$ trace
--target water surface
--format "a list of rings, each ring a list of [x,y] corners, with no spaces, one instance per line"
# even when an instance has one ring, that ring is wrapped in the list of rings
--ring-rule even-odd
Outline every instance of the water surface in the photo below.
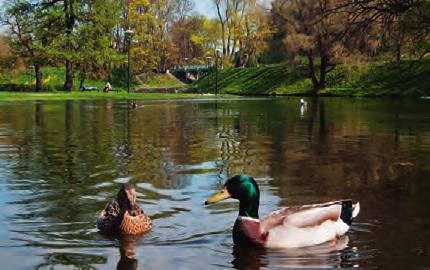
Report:
[[[0,103],[0,264],[2,269],[266,269],[292,268],[349,268],[422,269],[429,267],[430,217],[430,109],[428,100],[394,100],[334,98],[309,101],[307,110],[299,110],[298,99],[275,98],[269,99],[195,100],[138,102],[139,108],[131,109],[128,101],[78,101]],[[277,249],[259,250],[233,247],[230,231],[237,215],[237,201],[227,201],[208,207],[202,205],[206,198],[218,190],[227,177],[244,172],[255,177],[261,189],[260,216],[284,206],[314,203],[344,198],[360,200],[362,211],[348,234],[335,245],[328,244],[302,249]],[[96,232],[95,221],[98,213],[117,192],[119,183],[132,182],[136,186],[139,203],[154,221],[155,227],[141,239],[106,237]]]

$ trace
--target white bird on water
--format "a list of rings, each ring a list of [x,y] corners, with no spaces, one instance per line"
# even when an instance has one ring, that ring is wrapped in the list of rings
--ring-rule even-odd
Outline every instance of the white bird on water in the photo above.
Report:
[[[300,109],[301,117],[305,116],[304,115],[304,111],[305,113],[307,109],[307,103],[304,99],[300,99]]]
[[[307,102],[302,98],[301,100],[300,98],[300,106],[307,106]]]

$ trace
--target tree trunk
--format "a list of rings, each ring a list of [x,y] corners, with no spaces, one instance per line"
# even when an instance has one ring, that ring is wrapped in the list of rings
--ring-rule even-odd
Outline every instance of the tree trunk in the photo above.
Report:
[[[34,66],[36,81],[36,87],[35,91],[38,92],[40,92],[42,90],[43,84],[43,74],[41,68],[42,67],[38,64],[35,64]]]
[[[221,23],[221,30],[222,40],[222,44],[223,50],[222,48],[223,56],[222,54],[223,58],[226,54],[226,49],[225,34],[225,28],[224,23]]]
[[[306,53],[308,59],[308,63],[309,75],[312,81],[313,87],[313,93],[315,96],[319,89],[319,82],[317,78],[316,79],[315,71],[313,54],[312,50],[308,50]]]
[[[318,90],[317,91],[325,88],[326,78],[327,70],[327,66],[328,60],[327,56],[322,56],[321,59],[320,70],[320,74]]]
[[[67,91],[71,91],[73,87],[73,63],[69,60],[67,60],[66,63],[66,78],[64,86],[64,90]]]
[[[65,24],[65,30],[66,34],[68,37],[72,34],[75,23],[75,19],[74,4],[75,0],[65,0],[64,2]],[[71,91],[73,87],[73,65],[72,61],[68,59],[67,61],[66,59],[66,78],[64,86],[64,90],[67,91]],[[71,51],[73,50],[71,44],[67,44],[68,49]]]
[[[221,26],[221,32],[222,46],[223,58],[226,53],[225,35],[225,22],[221,14],[220,7],[220,3],[219,1],[215,1],[215,3],[217,11],[218,18],[220,22]]]
[[[396,60],[399,61],[401,60],[401,50],[402,46],[401,42],[397,42],[396,47]]]
[[[226,47],[227,52],[227,56],[230,57],[232,53],[232,51],[230,47],[231,45],[231,31],[229,28],[228,32],[227,41],[227,49]]]
[[[81,90],[84,84],[85,79],[86,78],[82,77],[80,79],[80,84],[79,89]]]

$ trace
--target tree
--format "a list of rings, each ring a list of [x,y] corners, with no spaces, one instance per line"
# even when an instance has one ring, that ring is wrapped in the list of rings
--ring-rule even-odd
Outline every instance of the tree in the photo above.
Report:
[[[165,72],[169,67],[175,63],[178,57],[178,45],[172,42],[172,36],[170,33],[175,22],[181,21],[185,21],[192,6],[190,0],[132,0],[129,2],[128,15],[130,28],[135,32],[134,41],[131,45],[131,49],[133,57],[133,62],[137,64],[133,67],[136,71],[143,72],[154,70],[158,72]]]
[[[255,0],[213,0],[217,12],[217,16],[220,24],[221,33],[220,38],[222,45],[223,56],[225,64],[238,60],[238,55],[240,59],[245,55],[252,57],[262,52],[266,45],[267,37],[271,34],[271,30],[269,26],[269,17],[266,13],[264,7]]]
[[[13,63],[13,58],[12,51],[9,44],[10,44],[10,39],[6,36],[0,35],[0,78],[4,71],[10,68],[11,67],[11,63]]]
[[[409,49],[410,52],[415,53],[420,52],[423,56],[428,50],[428,42],[426,42],[428,35],[428,29],[430,26],[430,3],[425,0],[344,0],[331,9],[330,13],[342,13],[351,18],[350,23],[351,27],[348,31],[352,34],[357,31],[366,31],[370,28],[379,28],[378,36],[380,37],[379,43],[382,49],[387,48],[394,48],[396,59],[400,60],[403,49]]]
[[[172,0],[158,0],[152,2],[152,14],[156,20],[156,27],[153,33],[155,39],[158,46],[154,48],[159,57],[159,60],[157,64],[157,72],[165,72],[169,63],[171,59],[171,55],[169,53],[170,49],[174,48],[170,42],[168,34],[170,29],[171,24],[174,19],[177,9],[177,2]]]
[[[140,72],[151,71],[149,70],[157,69],[157,65],[159,61],[159,56],[157,53],[157,47],[160,46],[159,41],[156,34],[159,28],[158,25],[159,23],[152,12],[152,3],[148,0],[132,0],[129,4],[129,11],[128,15],[129,19],[130,27],[134,32],[134,39],[137,43],[131,43],[130,46],[132,45],[131,51],[133,58],[133,63],[135,63],[133,69]]]
[[[47,47],[48,52],[52,58],[61,61],[65,64],[66,72],[65,82],[63,87],[65,91],[71,91],[73,87],[74,68],[77,66],[80,70],[81,75],[85,74],[91,65],[93,71],[98,70],[101,66],[106,67],[106,63],[109,62],[112,51],[109,50],[111,36],[114,26],[119,22],[119,2],[112,0],[105,1],[97,0],[60,0],[56,1],[46,0],[41,0],[37,5],[39,21],[37,26],[44,37],[45,35],[53,38]]]
[[[401,31],[407,36],[407,40],[409,40],[409,53],[419,59],[422,59],[426,54],[430,52],[430,1],[421,1],[417,5],[413,7],[403,14],[401,21]]]
[[[28,1],[18,0],[14,0],[7,3],[5,10],[5,16],[2,22],[6,25],[10,35],[11,40],[10,44],[14,54],[24,59],[29,64],[33,65],[36,79],[36,84],[35,91],[41,91],[43,86],[43,80],[42,66],[47,63],[47,55],[44,48],[50,40],[45,36],[42,35],[38,28],[39,20],[36,7]]]
[[[220,23],[221,29],[222,53],[223,58],[231,60],[234,55],[236,45],[238,40],[235,36],[235,29],[237,35],[238,26],[244,18],[244,13],[247,6],[248,2],[244,0],[212,0],[216,8],[218,18]]]
[[[182,21],[186,19],[188,17],[190,17],[190,14],[193,10],[195,5],[193,0],[175,0],[176,2],[176,21]]]
[[[191,16],[177,21],[172,24],[171,35],[172,43],[176,45],[178,49],[174,60],[178,64],[184,64],[186,58],[189,63],[205,63],[207,56],[212,56],[216,49],[219,36],[218,22],[212,19],[208,19],[204,17],[196,16]]]
[[[271,63],[280,63],[284,62],[287,58],[287,50],[286,45],[284,41],[287,35],[287,28],[283,17],[275,8],[271,8],[269,18],[269,24],[272,30],[272,35],[268,38],[267,43],[267,47],[264,53],[264,57],[266,62]]]
[[[346,0],[337,5],[333,7],[333,10],[344,9],[342,8],[348,7],[349,10],[357,13],[363,15],[363,13],[372,13],[376,12],[380,14],[391,14],[396,15],[401,14],[415,7],[420,7],[426,0]]]
[[[277,12],[281,14],[287,24],[288,31],[288,35],[285,40],[291,55],[295,56],[302,53],[306,58],[309,75],[312,82],[314,94],[325,87],[327,73],[331,71],[340,61],[344,57],[346,50],[343,42],[349,26],[347,17],[342,13],[330,13],[328,12],[340,2],[335,0],[325,0],[317,1],[309,0],[297,1],[275,0],[273,4]]]
[[[82,87],[85,79],[90,76],[98,79],[110,76],[110,64],[122,58],[117,54],[115,49],[111,48],[111,34],[114,30],[114,27],[118,24],[119,18],[120,7],[115,0],[93,0],[88,3],[87,12],[85,12],[85,17],[81,20],[87,22],[77,25],[76,31],[79,38],[76,42],[77,51],[79,51],[75,58],[76,67],[79,71],[80,87]]]
[[[244,54],[245,58],[241,63],[242,66],[247,64],[243,62],[249,59],[254,59],[255,64],[258,64],[258,58],[264,51],[268,46],[267,39],[273,32],[269,24],[269,14],[266,13],[263,6],[259,5],[255,0],[253,1],[249,1],[244,14],[244,18],[238,26],[237,37],[239,44],[239,53],[243,56]]]

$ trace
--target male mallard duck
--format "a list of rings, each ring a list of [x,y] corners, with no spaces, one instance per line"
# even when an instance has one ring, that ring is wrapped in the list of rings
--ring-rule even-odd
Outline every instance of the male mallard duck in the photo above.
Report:
[[[214,195],[205,202],[206,205],[230,198],[238,199],[240,201],[239,210],[239,215],[233,227],[233,240],[235,244],[255,245],[262,247],[301,247],[315,245],[332,240],[336,240],[340,236],[347,232],[353,219],[358,215],[360,207],[358,202],[353,205],[351,200],[347,200],[335,201],[321,204],[287,207],[271,213],[267,216],[260,220],[258,215],[259,203],[259,187],[252,177],[245,175],[238,175],[229,179],[224,185],[223,189],[218,193]]]
[[[136,196],[134,187],[130,184],[122,184],[116,198],[111,201],[100,214],[97,220],[97,228],[101,231],[106,233],[113,232],[119,232],[125,234],[138,234],[146,232],[152,228],[152,221],[136,203]]]

